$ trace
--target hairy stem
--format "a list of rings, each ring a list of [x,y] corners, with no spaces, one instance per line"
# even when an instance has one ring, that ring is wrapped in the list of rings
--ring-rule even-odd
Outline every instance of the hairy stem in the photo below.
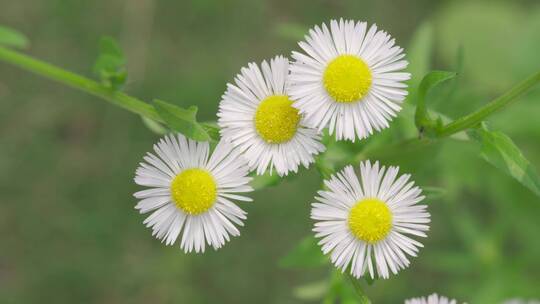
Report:
[[[129,111],[159,122],[163,121],[152,105],[119,91],[115,91],[89,78],[82,76],[29,56],[0,46],[0,59],[13,65],[80,90],[104,99]],[[540,71],[517,85],[506,93],[491,102],[485,106],[474,112],[456,120],[437,130],[437,137],[441,138],[446,137],[464,130],[475,126],[494,112],[503,108],[531,89],[540,82]]]
[[[492,114],[508,105],[519,97],[527,92],[540,82],[540,72],[538,72],[517,85],[501,96],[495,99],[486,105],[474,112],[458,119],[441,128],[437,133],[437,137],[446,137],[459,132],[475,126]]]
[[[112,90],[91,79],[79,75],[55,66],[40,60],[35,59],[27,55],[2,47],[0,47],[0,59],[13,65],[69,86],[91,94],[104,99],[129,111],[151,119],[157,121],[162,122],[162,120],[152,105],[121,92]]]

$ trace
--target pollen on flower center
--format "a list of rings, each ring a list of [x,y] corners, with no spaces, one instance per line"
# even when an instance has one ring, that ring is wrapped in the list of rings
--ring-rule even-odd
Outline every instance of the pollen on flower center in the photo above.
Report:
[[[326,68],[323,75],[323,80],[324,86],[329,95],[337,102],[346,103],[357,101],[366,95],[372,83],[372,77],[370,69],[364,61],[357,56],[349,55],[340,55],[329,63]]]
[[[255,116],[255,125],[257,133],[268,143],[281,143],[289,141],[295,134],[297,130],[300,117],[297,109],[292,106],[292,101],[287,96],[281,95],[273,95],[263,100],[258,107]]]
[[[206,171],[202,169],[194,168],[185,170],[176,176],[171,183],[171,194],[177,207],[186,213],[192,215],[196,215],[205,212],[213,206],[217,196],[217,186],[213,177]]]
[[[348,220],[348,225],[352,233],[359,239],[369,243],[375,243],[385,238],[390,231],[392,226],[392,214],[386,203],[376,198],[366,198],[358,202],[351,208]]]

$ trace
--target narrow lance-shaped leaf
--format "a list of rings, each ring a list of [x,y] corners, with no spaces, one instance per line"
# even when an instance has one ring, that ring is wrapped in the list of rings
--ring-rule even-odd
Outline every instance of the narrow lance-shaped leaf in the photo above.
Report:
[[[103,85],[114,90],[119,90],[124,84],[127,78],[127,74],[125,66],[126,61],[122,51],[116,41],[110,37],[102,37],[100,41],[100,46],[99,48],[100,52],[93,67],[93,71],[100,79]]]
[[[437,127],[442,126],[442,121],[438,120],[436,121],[431,118],[428,112],[426,105],[426,97],[429,91],[435,87],[443,82],[451,79],[456,76],[456,72],[440,71],[432,71],[425,76],[422,80],[419,87],[418,94],[417,107],[415,117],[415,122],[417,127],[421,132],[425,132],[428,135],[434,135],[434,132]]]
[[[540,196],[540,179],[536,170],[524,156],[520,150],[509,137],[501,132],[489,130],[484,122],[480,128],[472,131],[472,137],[481,144],[481,156],[492,165],[514,178],[537,195]]]
[[[167,133],[168,131],[164,126],[154,120],[148,118],[143,116],[141,116],[143,123],[148,129],[154,133],[159,135],[163,135]]]
[[[4,46],[18,48],[24,48],[28,47],[29,43],[29,41],[27,37],[21,33],[13,29],[7,27],[1,26],[0,27],[0,46]]]
[[[192,106],[187,109],[159,100],[154,100],[154,107],[160,116],[171,130],[181,133],[187,137],[199,141],[210,141],[210,137],[201,124],[197,122],[196,117],[198,109],[196,106]]]
[[[204,122],[200,124],[210,137],[212,139],[216,141],[218,141],[220,138],[220,129],[216,122]]]

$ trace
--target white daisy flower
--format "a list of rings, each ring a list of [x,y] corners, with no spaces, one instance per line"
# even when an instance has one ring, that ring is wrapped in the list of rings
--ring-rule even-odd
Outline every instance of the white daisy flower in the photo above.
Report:
[[[326,24],[314,27],[299,45],[306,53],[293,52],[292,56],[296,61],[291,67],[291,84],[290,95],[295,102],[294,106],[306,115],[307,124],[320,130],[328,126],[331,135],[335,132],[337,140],[348,139],[354,141],[356,137],[362,139],[389,126],[389,122],[396,116],[407,93],[405,81],[410,78],[410,73],[400,72],[409,64],[404,58],[403,49],[396,45],[394,39],[384,31],[378,30],[376,24],[368,28],[366,22],[343,21],[331,20],[329,29]]]
[[[457,304],[457,300],[449,299],[443,296],[439,296],[435,293],[431,295],[426,299],[425,297],[415,298],[410,299],[405,301],[405,304]]]
[[[248,175],[249,169],[245,161],[229,143],[224,141],[219,142],[211,156],[209,154],[209,142],[196,142],[179,134],[177,136],[169,135],[161,139],[154,147],[155,154],[147,153],[136,172],[135,183],[151,188],[133,194],[139,201],[135,208],[142,213],[153,212],[143,223],[152,228],[154,236],[169,245],[173,245],[182,232],[180,246],[185,252],[204,252],[206,243],[216,249],[222,247],[229,238],[240,234],[235,225],[242,226],[247,214],[230,200],[253,201],[249,198],[237,194],[254,190],[248,184],[251,179]]]
[[[235,77],[235,85],[228,84],[219,106],[218,121],[222,136],[231,142],[243,152],[252,170],[256,170],[257,174],[263,174],[268,168],[271,173],[274,167],[280,176],[287,175],[289,171],[297,172],[299,164],[308,167],[314,160],[314,155],[324,151],[324,146],[319,142],[320,136],[316,130],[306,127],[303,116],[293,106],[288,94],[289,60],[281,56],[277,56],[268,63],[263,61],[260,69],[256,64],[252,63],[241,69],[241,73]]]
[[[425,231],[429,231],[430,214],[426,211],[427,205],[418,205],[424,198],[421,194],[421,190],[409,181],[410,175],[403,175],[397,178],[399,167],[380,168],[377,161],[373,166],[368,160],[360,164],[360,181],[350,165],[324,182],[327,190],[319,191],[316,200],[312,205],[311,218],[315,220],[314,230],[321,246],[324,254],[331,253],[331,262],[345,272],[350,265],[350,274],[359,279],[367,270],[373,279],[377,270],[377,277],[388,278],[390,270],[393,274],[410,265],[406,255],[415,256],[422,244],[410,238],[405,234],[426,237]]]

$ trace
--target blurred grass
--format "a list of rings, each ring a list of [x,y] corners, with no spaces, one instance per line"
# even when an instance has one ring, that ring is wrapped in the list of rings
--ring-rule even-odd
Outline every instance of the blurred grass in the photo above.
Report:
[[[141,223],[144,217],[135,212],[133,173],[141,157],[157,138],[144,127],[139,118],[94,98],[2,64],[0,72],[0,303],[299,303],[292,292],[296,286],[321,280],[327,273],[320,270],[287,270],[277,267],[278,259],[310,232],[309,205],[320,183],[314,170],[305,171],[299,177],[254,194],[255,203],[241,205],[250,215],[241,235],[221,250],[198,256],[184,254],[176,247],[164,247]],[[294,32],[337,16],[372,21],[391,33],[401,46],[407,46],[415,30],[428,19],[434,24],[435,43],[432,66],[441,69],[453,69],[460,44],[464,50],[464,70],[455,93],[429,102],[439,111],[453,118],[478,107],[539,68],[540,7],[536,1],[410,1],[264,1],[260,0],[202,1],[50,0],[1,2],[0,22],[28,34],[31,42],[30,54],[89,76],[101,35],[118,37],[128,58],[129,77],[126,91],[147,100],[158,98],[184,106],[198,104],[201,119],[213,119],[226,83],[249,61],[258,61],[296,49]],[[540,298],[540,283],[539,198],[477,157],[479,149],[465,142],[445,141],[418,151],[401,151],[380,157],[384,164],[400,165],[403,171],[412,173],[418,184],[447,189],[446,197],[429,202],[434,223],[425,247],[409,268],[389,280],[379,281],[367,290],[374,303],[401,303],[403,299],[436,291],[473,303],[492,303],[515,296]],[[489,120],[494,128],[510,135],[532,163],[540,168],[540,93],[538,89],[513,106]],[[282,24],[292,24],[293,35],[284,34]],[[411,128],[408,122],[396,122],[395,127]]]

